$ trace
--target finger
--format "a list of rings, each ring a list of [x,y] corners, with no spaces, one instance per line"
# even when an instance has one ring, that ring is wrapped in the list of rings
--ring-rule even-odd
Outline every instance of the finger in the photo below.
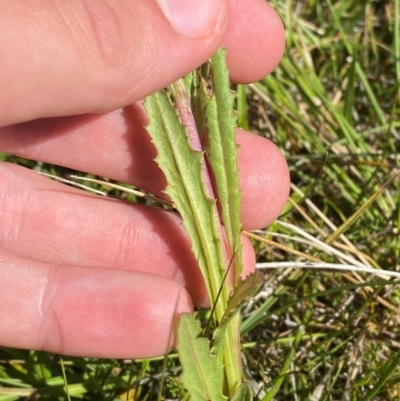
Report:
[[[148,274],[112,269],[75,267],[42,263],[8,254],[0,249],[0,284],[2,289],[0,307],[0,342],[1,346],[43,350],[63,354],[110,358],[145,358],[162,355],[174,347],[176,326],[179,316],[183,313],[191,313],[193,309],[190,297],[182,287],[174,281]]]
[[[130,107],[100,116],[81,116],[42,120],[0,129],[0,148],[8,152],[32,159],[44,161],[130,183],[158,195],[166,186],[165,179],[154,160],[157,154],[148,134],[143,126],[147,124],[147,120],[142,109],[135,105]],[[242,194],[242,203],[241,220],[245,229],[253,229],[265,227],[276,218],[286,202],[289,191],[289,172],[285,161],[280,151],[266,139],[238,130],[237,141],[241,145],[239,149],[239,161],[240,183]]]
[[[227,60],[229,67],[232,81],[240,83],[248,83],[257,81],[264,77],[276,68],[283,54],[285,42],[285,37],[284,28],[281,19],[273,8],[264,0],[230,0],[230,18],[226,34],[223,41],[223,45],[228,49],[227,56]]]
[[[181,2],[170,2],[151,0],[136,2],[128,1],[87,0],[70,2],[60,1],[51,2],[20,0],[17,7],[14,0],[3,0],[0,21],[0,57],[2,64],[0,79],[0,126],[41,117],[78,114],[108,110],[132,103],[176,80],[208,59],[220,44],[227,24],[228,0],[190,1],[185,5]],[[180,7],[176,13],[172,8],[173,3]]]
[[[204,283],[188,237],[177,214],[141,205],[134,205],[119,201],[91,195],[44,178],[33,172],[15,165],[1,163],[0,168],[0,228],[0,249],[27,258],[43,260],[49,263],[90,267],[112,267],[117,269],[151,273],[173,280],[187,288],[196,305],[209,306]],[[244,248],[244,276],[254,270],[255,261],[253,248],[247,238],[243,238]]]
[[[238,158],[239,170],[239,186],[242,191],[241,196],[242,200],[241,215],[241,219],[244,229],[249,230],[262,228],[270,224],[278,217],[287,201],[290,190],[290,175],[286,160],[280,150],[270,141],[264,138],[242,130],[238,130],[236,138],[237,143],[240,145]]]
[[[207,60],[222,42],[229,49],[228,62],[232,79],[237,82],[249,82],[263,77],[275,67],[282,55],[284,44],[283,28],[279,18],[272,8],[262,0],[230,1],[230,16],[228,30],[227,5],[225,0],[187,3],[196,5],[199,12],[187,12],[188,27],[199,27],[197,21],[204,21],[204,30],[196,37],[183,35],[170,24],[155,1],[140,2],[78,1],[66,3],[61,1],[48,3],[24,0],[24,13],[20,13],[14,1],[9,0],[2,3],[0,48],[7,62],[2,64],[2,73],[0,77],[0,126],[43,117],[90,113],[111,110],[134,102],[174,81]],[[211,11],[207,13],[207,3],[211,4]]]

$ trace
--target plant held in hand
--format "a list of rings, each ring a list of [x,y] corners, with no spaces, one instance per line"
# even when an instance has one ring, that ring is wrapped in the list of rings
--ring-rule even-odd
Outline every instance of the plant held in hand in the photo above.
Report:
[[[254,274],[241,281],[242,262],[241,225],[239,220],[240,192],[238,187],[237,148],[235,141],[236,115],[233,109],[234,97],[230,89],[228,71],[225,61],[225,50],[219,49],[209,62],[172,85],[171,90],[161,91],[147,98],[145,104],[150,123],[147,129],[158,151],[157,162],[167,178],[168,185],[165,192],[170,196],[182,218],[192,244],[192,250],[199,264],[213,309],[214,328],[212,344],[204,336],[204,331],[194,317],[185,314],[181,317],[178,332],[178,352],[183,368],[182,380],[192,400],[216,401],[221,400],[250,400],[252,396],[249,388],[242,380],[241,354],[239,325],[240,321],[239,310],[244,301],[262,281],[260,274]],[[211,174],[215,180],[216,197],[212,185]]]

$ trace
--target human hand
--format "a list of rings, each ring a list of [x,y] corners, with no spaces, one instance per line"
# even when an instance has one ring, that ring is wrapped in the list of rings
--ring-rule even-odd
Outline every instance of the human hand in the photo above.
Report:
[[[154,0],[146,2],[86,0],[79,2],[50,2],[5,0],[0,17],[0,94],[0,149],[7,152],[131,183],[159,195],[167,183],[154,161],[155,151],[144,128],[147,118],[135,102],[174,81],[207,60],[221,43],[228,48],[228,60],[232,81],[245,83],[259,79],[275,67],[281,56],[284,44],[282,24],[272,9],[262,0],[200,0],[197,12],[188,14],[191,37],[184,36],[171,26]],[[156,209],[93,196],[46,179],[29,170],[3,162],[0,166],[0,321],[0,346],[40,349],[63,354],[120,358],[140,358],[164,354],[174,345],[174,332],[179,314],[193,311],[193,305],[207,305],[206,291],[187,236],[177,215]],[[241,218],[245,229],[261,228],[275,219],[286,201],[289,188],[289,177],[285,160],[275,146],[263,138],[238,130],[240,182],[242,193]],[[254,270],[254,254],[249,242],[243,237],[245,271]],[[216,8],[202,14],[209,1]]]

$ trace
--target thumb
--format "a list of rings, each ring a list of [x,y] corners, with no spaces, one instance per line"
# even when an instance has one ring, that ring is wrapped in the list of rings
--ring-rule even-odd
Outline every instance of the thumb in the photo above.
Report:
[[[101,112],[130,104],[176,80],[205,61],[221,43],[227,24],[228,0],[150,0],[142,1],[120,0],[73,0],[69,1],[57,0],[50,2],[39,0],[2,0],[0,19],[0,126],[45,117]]]

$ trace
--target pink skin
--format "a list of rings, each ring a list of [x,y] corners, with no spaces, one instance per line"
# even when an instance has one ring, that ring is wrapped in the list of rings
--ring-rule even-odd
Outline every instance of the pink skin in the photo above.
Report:
[[[155,151],[143,126],[146,122],[144,112],[133,102],[173,81],[206,60],[222,42],[227,48],[232,79],[237,82],[249,82],[267,74],[277,65],[283,50],[284,36],[282,26],[274,11],[262,0],[222,0],[220,12],[210,24],[211,29],[198,38],[187,38],[176,32],[167,22],[155,2],[103,1],[62,2],[20,1],[5,0],[0,18],[0,56],[1,64],[0,85],[0,150],[128,182],[158,194],[165,188],[165,179],[154,162]],[[193,304],[206,306],[207,300],[203,283],[187,237],[177,216],[171,213],[93,196],[48,180],[19,166],[2,163],[0,167],[0,325],[0,346],[41,349],[73,355],[125,358],[149,357],[162,354],[174,346],[174,331],[179,314],[193,311]],[[245,229],[263,227],[275,219],[286,201],[289,189],[289,176],[285,161],[277,148],[267,140],[238,129],[240,184],[243,194],[241,217]],[[102,38],[93,21],[93,12],[105,18],[113,35]],[[244,238],[244,258],[246,273],[254,269],[254,254],[248,240]],[[102,114],[84,114],[102,110]],[[150,17],[154,23],[144,24]],[[23,62],[29,55],[31,62]]]

